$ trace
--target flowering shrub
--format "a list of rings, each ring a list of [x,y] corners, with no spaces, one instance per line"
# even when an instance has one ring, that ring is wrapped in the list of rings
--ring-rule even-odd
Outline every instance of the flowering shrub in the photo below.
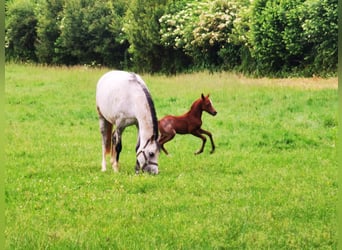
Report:
[[[219,54],[221,49],[227,49],[225,48],[234,42],[231,38],[233,28],[233,24],[236,17],[238,7],[235,2],[226,0],[218,0],[214,1],[193,1],[177,6],[182,7],[181,11],[164,14],[159,20],[161,27],[160,33],[161,35],[161,41],[164,46],[169,46],[177,49],[181,49],[193,58],[198,67],[210,67],[211,64],[216,65],[222,63],[222,56],[224,53]]]
[[[233,27],[233,23],[236,17],[237,9],[236,3],[230,1],[222,0],[211,2],[206,3],[206,7],[210,10],[207,12],[202,12],[199,18],[198,26],[193,30],[193,35],[194,39],[191,43],[193,46],[203,48],[205,51],[207,47],[211,47],[216,45],[223,46],[232,42],[230,38],[232,31]]]
[[[192,32],[195,28],[198,22],[200,14],[204,11],[203,7],[207,4],[197,1],[188,2],[184,1],[173,7],[170,13],[166,13],[159,19],[160,25],[161,42],[164,46],[168,47],[172,47],[176,49],[183,49],[187,52],[190,48],[189,46],[193,38]]]

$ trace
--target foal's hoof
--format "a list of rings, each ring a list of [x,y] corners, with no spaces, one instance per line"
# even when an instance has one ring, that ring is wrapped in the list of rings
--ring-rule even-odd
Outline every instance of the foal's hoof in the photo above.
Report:
[[[203,151],[199,151],[197,152],[193,153],[196,155],[197,155],[201,154]]]
[[[212,154],[216,151],[214,150],[212,150],[211,149],[210,154]]]

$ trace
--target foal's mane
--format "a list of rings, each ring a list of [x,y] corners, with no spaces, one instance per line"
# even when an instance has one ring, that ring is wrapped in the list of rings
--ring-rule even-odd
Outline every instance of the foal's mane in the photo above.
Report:
[[[192,105],[191,108],[192,109],[199,104],[202,100],[200,97],[199,99],[195,100]]]
[[[194,108],[198,106],[202,101],[202,98],[198,98],[200,99],[195,100],[192,104],[190,109],[189,112],[194,110]]]
[[[137,83],[142,89],[145,95],[150,109],[153,126],[153,139],[156,140],[158,139],[159,134],[158,125],[158,121],[155,108],[154,103],[150,94],[150,93],[146,87],[146,85],[142,82],[140,80],[135,73],[131,73],[131,74],[133,77],[133,81]]]

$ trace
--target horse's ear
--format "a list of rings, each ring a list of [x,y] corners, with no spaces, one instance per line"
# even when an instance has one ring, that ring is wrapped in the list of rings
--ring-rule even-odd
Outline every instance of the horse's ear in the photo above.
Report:
[[[202,92],[201,97],[203,101],[205,98]]]

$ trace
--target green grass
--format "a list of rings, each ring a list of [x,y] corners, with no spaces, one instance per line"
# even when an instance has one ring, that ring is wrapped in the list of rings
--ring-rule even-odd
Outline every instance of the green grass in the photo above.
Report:
[[[6,249],[254,249],[337,249],[337,164],[335,144],[337,128],[337,89],[330,86],[337,79],[250,79],[227,73],[219,74],[198,73],[173,77],[143,75],[154,99],[158,117],[168,114],[183,114],[202,93],[210,93],[218,114],[215,118],[207,114],[203,115],[203,128],[212,132],[217,146],[216,152],[210,156],[209,140],[203,154],[197,156],[193,154],[201,146],[201,140],[190,135],[178,135],[166,145],[171,157],[161,154],[159,159],[160,175],[134,174],[136,131],[134,127],[128,128],[123,135],[123,150],[120,158],[121,166],[120,173],[113,173],[109,165],[106,173],[101,172],[101,142],[95,104],[95,83],[107,69],[65,68],[56,68],[9,64],[6,68],[6,175],[5,180],[6,218]]]

